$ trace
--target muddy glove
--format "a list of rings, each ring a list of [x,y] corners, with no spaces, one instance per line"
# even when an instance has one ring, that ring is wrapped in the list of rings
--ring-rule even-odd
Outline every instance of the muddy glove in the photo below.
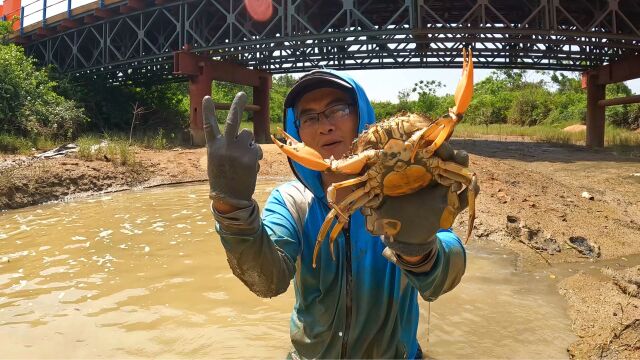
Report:
[[[245,93],[241,92],[236,95],[227,117],[224,137],[221,133],[217,122],[213,100],[208,96],[204,98],[202,104],[205,136],[207,145],[207,168],[210,187],[210,199],[215,202],[221,202],[236,208],[246,208],[252,205],[252,197],[255,190],[257,175],[259,168],[259,161],[262,157],[262,150],[254,141],[254,137],[251,131],[244,129],[238,133],[241,118],[248,98]]]
[[[441,227],[440,221],[443,213],[447,207],[450,187],[435,183],[414,193],[397,197],[386,196],[378,208],[364,210],[370,212],[364,214],[367,219],[367,229],[374,235],[382,235],[382,239],[387,248],[383,254],[392,261],[400,265],[404,265],[402,260],[394,256],[397,254],[410,257],[424,257],[420,263],[430,269],[436,257],[438,248],[436,234]],[[467,167],[469,162],[468,154],[462,150],[454,151],[447,141],[436,152],[436,156],[446,161],[452,161],[461,165]],[[467,193],[467,188],[458,195],[460,212],[468,206]],[[399,223],[399,230],[392,225]],[[385,224],[385,218],[392,221]]]

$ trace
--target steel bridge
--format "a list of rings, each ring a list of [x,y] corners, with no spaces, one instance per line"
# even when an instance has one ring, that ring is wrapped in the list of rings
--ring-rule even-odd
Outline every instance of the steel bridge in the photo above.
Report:
[[[473,48],[476,67],[582,71],[586,88],[599,87],[591,96],[597,100],[605,99],[597,92],[607,83],[640,77],[640,0],[272,0],[273,14],[266,22],[259,22],[249,17],[243,0],[100,0],[75,8],[71,0],[42,0],[22,6],[19,0],[7,0],[0,12],[7,18],[17,15],[15,42],[22,43],[27,52],[41,63],[55,65],[62,73],[104,76],[113,84],[175,81],[188,77],[191,82],[200,75],[197,67],[209,61],[242,66],[256,70],[231,79],[255,87],[259,93],[266,93],[260,86],[270,87],[270,81],[260,80],[267,74],[299,72],[322,67],[344,69],[432,68],[461,68],[460,48],[467,46]],[[210,80],[229,80],[214,66],[197,96]],[[33,23],[24,22],[29,17],[41,18]],[[53,6],[64,7],[54,14]]]

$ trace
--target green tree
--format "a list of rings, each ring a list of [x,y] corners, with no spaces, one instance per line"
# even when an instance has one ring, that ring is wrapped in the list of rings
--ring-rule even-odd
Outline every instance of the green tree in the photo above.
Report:
[[[286,96],[297,81],[297,78],[291,75],[286,74],[273,77],[272,86],[270,93],[270,121],[274,123],[281,123],[283,120],[284,101]]]
[[[438,90],[445,86],[440,81],[432,80],[426,80],[428,81],[421,80],[414,84],[412,92],[417,93],[418,99],[414,106],[414,111],[425,116],[436,117],[443,114],[438,113],[441,107],[440,104],[440,98],[436,94]]]
[[[394,115],[399,114],[399,104],[396,104],[389,101],[371,101],[371,104],[374,110],[375,117],[376,121],[382,121],[388,119]]]
[[[637,119],[640,113],[638,108],[638,104],[626,104],[624,105],[608,106],[605,111],[606,113],[606,121],[615,126],[627,128],[635,128],[637,124]],[[633,93],[627,85],[623,83],[615,83],[606,85],[606,98],[610,99],[615,98],[631,96]]]
[[[565,93],[570,92],[575,93],[582,92],[581,85],[581,80],[578,78],[565,75],[567,74],[554,72],[550,77],[550,79],[557,87],[556,93]]]
[[[54,91],[57,84],[49,75],[47,69],[39,69],[35,67],[35,61],[25,56],[23,49],[13,44],[0,45],[0,132],[4,132],[27,137],[45,136],[49,137],[68,138],[72,137],[80,124],[88,121],[82,110],[73,102],[59,95]]]
[[[546,89],[539,85],[530,83],[525,86],[519,91],[515,92],[513,100],[507,114],[509,123],[524,126],[531,126],[541,124],[546,120],[551,110],[550,97],[550,92]]]

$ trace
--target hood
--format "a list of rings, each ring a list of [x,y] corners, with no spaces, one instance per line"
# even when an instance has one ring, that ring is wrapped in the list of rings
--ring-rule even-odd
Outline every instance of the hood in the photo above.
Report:
[[[362,133],[368,126],[375,123],[375,117],[373,108],[363,88],[352,78],[346,74],[338,71],[330,70],[315,70],[312,72],[322,72],[334,76],[347,82],[353,87],[357,104],[359,124],[358,125],[358,134]],[[313,193],[316,198],[321,199],[326,202],[325,194],[323,190],[320,172],[308,169],[288,158],[292,170],[297,178]],[[284,131],[291,135],[295,140],[301,141],[300,136],[294,124],[294,112],[293,108],[284,108]]]

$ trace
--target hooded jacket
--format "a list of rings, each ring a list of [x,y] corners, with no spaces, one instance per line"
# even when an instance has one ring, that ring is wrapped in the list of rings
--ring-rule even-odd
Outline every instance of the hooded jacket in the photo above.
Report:
[[[465,272],[466,256],[461,240],[449,229],[437,232],[438,250],[435,262],[429,271],[421,273],[401,268],[383,256],[384,245],[379,237],[373,236],[366,231],[364,216],[358,211],[352,214],[348,229],[344,229],[334,243],[336,261],[331,258],[328,241],[323,244],[318,255],[316,268],[312,268],[312,258],[317,234],[329,210],[321,180],[321,174],[290,161],[291,167],[298,180],[281,185],[273,191],[267,201],[261,219],[257,205],[224,216],[214,211],[218,230],[233,273],[257,295],[263,297],[273,297],[285,292],[293,279],[296,299],[290,322],[291,340],[297,354],[300,358],[415,358],[418,346],[416,337],[419,317],[418,294],[425,300],[432,301],[456,286]],[[364,91],[357,82],[345,74],[328,70],[317,70],[327,72],[348,82],[355,90],[359,119],[358,133],[375,122],[374,111]],[[293,108],[285,109],[284,128],[295,139],[301,140],[294,123]]]

